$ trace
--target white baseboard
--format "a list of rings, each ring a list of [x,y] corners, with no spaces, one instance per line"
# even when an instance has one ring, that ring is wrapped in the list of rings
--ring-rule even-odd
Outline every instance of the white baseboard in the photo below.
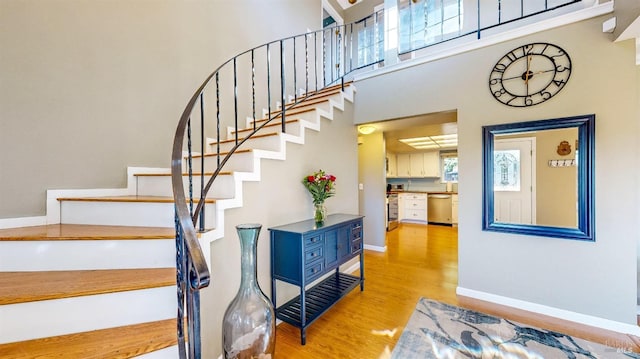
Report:
[[[493,303],[553,317],[590,326],[627,334],[640,335],[640,327],[634,325],[570,311],[548,306],[493,294],[464,288],[458,286],[455,294]]]
[[[369,250],[377,251],[378,252],[386,252],[387,248],[386,246],[376,246],[364,244],[364,249]]]
[[[9,218],[4,219],[0,219],[0,229],[23,227],[39,226],[47,224],[46,216],[35,216],[33,217]]]

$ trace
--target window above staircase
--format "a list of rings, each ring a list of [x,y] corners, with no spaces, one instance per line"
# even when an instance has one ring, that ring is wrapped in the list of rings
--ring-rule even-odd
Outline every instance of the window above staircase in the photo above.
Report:
[[[377,13],[380,22],[363,26],[358,33],[358,39],[362,42],[357,49],[359,58],[368,60],[379,55],[374,71],[359,75],[355,79],[361,79],[419,64],[542,31],[614,12],[614,2],[599,0],[530,0],[526,1],[490,0],[397,0],[397,6],[384,8]]]

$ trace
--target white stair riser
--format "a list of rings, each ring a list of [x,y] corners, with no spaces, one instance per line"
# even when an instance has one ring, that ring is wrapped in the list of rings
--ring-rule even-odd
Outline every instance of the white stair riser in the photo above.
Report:
[[[238,148],[241,149],[258,149],[272,151],[279,151],[281,146],[281,141],[279,136],[270,136],[264,137],[252,138],[248,140]],[[225,142],[220,145],[220,152],[227,152],[231,150],[235,145],[235,141],[233,142]],[[215,153],[217,150],[217,145],[213,143],[209,145],[208,150],[209,153]],[[279,133],[275,131],[265,132],[265,134],[270,133]]]
[[[175,286],[106,294],[15,304],[0,306],[0,337],[0,343],[7,343],[94,330],[174,318],[176,314],[177,303]]]
[[[295,122],[289,123],[286,124],[285,133],[292,134],[298,136],[300,135],[300,131],[301,129],[300,124],[300,120]],[[260,130],[257,134],[262,134],[281,133],[282,129],[281,125],[276,126],[272,126],[266,127]],[[228,128],[227,137],[229,139],[234,139],[235,135],[232,127]],[[300,116],[296,116],[295,119],[301,118]],[[311,118],[313,116],[308,116]]]
[[[61,206],[61,223],[70,224],[85,224],[108,225],[133,226],[170,227],[174,227],[174,203],[134,202],[62,201]],[[205,210],[207,228],[215,223],[215,204],[206,204]]]
[[[140,196],[173,196],[172,185],[170,176],[137,176],[137,194]],[[207,195],[207,198],[232,198],[235,193],[235,182],[233,176],[227,175],[220,175],[215,180],[210,190]],[[200,176],[194,174],[192,185],[194,198],[199,198],[200,194]],[[188,177],[183,175],[183,187],[186,195],[188,196],[189,190]],[[209,178],[205,177],[205,186]]]
[[[251,152],[241,152],[239,153],[234,153],[224,166],[222,171],[241,172],[253,172],[254,160],[254,154]],[[205,165],[204,172],[212,172],[216,170],[217,166],[217,156],[207,156],[205,159]],[[201,172],[201,163],[200,158],[196,158],[192,163],[193,168],[193,172]],[[183,161],[183,169],[186,173],[186,163]]]
[[[163,268],[175,266],[175,239],[148,239],[143,240],[71,240],[49,241],[0,241],[0,271],[42,271],[75,270],[119,269],[136,268]]]

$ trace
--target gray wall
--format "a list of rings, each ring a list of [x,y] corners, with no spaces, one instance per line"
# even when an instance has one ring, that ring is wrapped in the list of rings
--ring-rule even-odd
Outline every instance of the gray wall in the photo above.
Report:
[[[24,0],[20,1],[0,1],[0,137],[0,218],[44,215],[46,189],[125,187],[126,166],[168,167],[170,163],[170,148],[176,123],[187,101],[204,78],[225,60],[240,52],[268,41],[321,27],[321,0],[198,0],[190,1],[170,0],[138,1],[126,0],[60,0],[56,1]]]
[[[605,16],[528,36],[388,74],[357,81],[358,99],[355,110],[357,124],[377,119],[389,119],[453,109],[458,109],[459,149],[459,287],[631,324],[636,323],[636,250],[638,238],[638,171],[629,167],[638,162],[638,85],[634,41],[612,43],[608,35],[600,31]],[[481,127],[485,125],[596,113],[595,165],[596,171],[596,243],[540,237],[506,234],[482,231],[482,144]],[[513,48],[534,41],[555,43],[569,52],[573,62],[573,73],[566,87],[548,102],[529,108],[511,108],[497,102],[488,91],[488,78],[491,69],[498,59]]]
[[[370,135],[359,135],[358,156],[358,173],[359,183],[363,184],[363,189],[359,191],[359,203],[360,213],[365,216],[364,221],[364,229],[366,234],[364,238],[365,245],[375,246],[379,249],[386,247],[386,231],[385,212],[386,208],[385,199],[386,188],[385,145],[383,134],[382,132],[375,132]]]

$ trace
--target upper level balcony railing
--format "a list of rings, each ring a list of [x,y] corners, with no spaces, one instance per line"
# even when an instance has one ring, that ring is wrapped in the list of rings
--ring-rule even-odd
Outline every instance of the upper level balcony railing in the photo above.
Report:
[[[466,37],[470,39],[476,38],[480,39],[484,34],[500,32],[507,28],[517,27],[544,18],[551,17],[582,8],[586,5],[592,4],[594,0],[398,0],[397,11],[392,12],[397,14],[398,29],[396,35],[389,29],[378,29],[376,33],[387,34],[387,49],[392,48],[391,43],[397,43],[397,52],[402,59],[406,54],[413,53],[431,46]],[[384,40],[377,44],[383,52]],[[390,37],[397,35],[397,41],[389,41]]]

